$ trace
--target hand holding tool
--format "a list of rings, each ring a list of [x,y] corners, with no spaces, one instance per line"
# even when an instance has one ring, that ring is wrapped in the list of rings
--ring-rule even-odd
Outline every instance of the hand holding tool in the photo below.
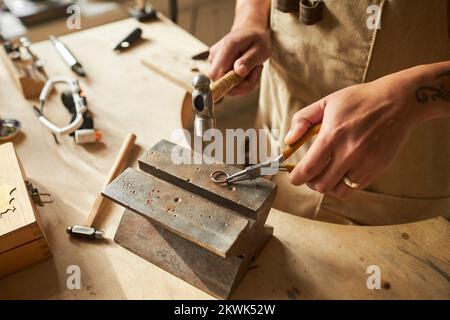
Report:
[[[246,180],[252,180],[259,177],[270,175],[275,175],[281,168],[290,172],[296,166],[290,165],[283,165],[284,160],[285,161],[307,141],[319,132],[321,124],[317,124],[309,129],[300,139],[293,144],[289,146],[278,156],[274,159],[268,160],[264,162],[250,166],[237,173],[229,176],[226,172],[216,171],[211,174],[211,179],[217,183],[231,183]],[[225,175],[225,178],[220,180],[217,178],[221,175]]]
[[[63,59],[76,74],[82,77],[86,76],[86,74],[80,63],[65,45],[56,37],[50,34],[49,38],[52,43],[60,55]]]
[[[218,101],[230,91],[234,87],[244,79],[231,70],[220,79],[211,84],[210,78],[203,74],[198,75],[194,78],[192,83],[194,87],[192,95],[192,100],[194,115],[194,134],[199,137],[202,137],[205,132],[209,129],[215,128],[214,103]]]

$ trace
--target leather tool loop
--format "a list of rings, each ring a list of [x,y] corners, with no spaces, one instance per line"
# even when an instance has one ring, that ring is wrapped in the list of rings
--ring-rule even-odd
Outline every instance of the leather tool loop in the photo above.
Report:
[[[299,10],[299,0],[277,0],[276,9],[282,12],[288,13],[289,12],[298,12]]]
[[[324,5],[323,1],[311,0],[301,0],[300,3],[300,12],[299,16],[300,22],[306,25],[313,25],[323,19],[323,9]]]

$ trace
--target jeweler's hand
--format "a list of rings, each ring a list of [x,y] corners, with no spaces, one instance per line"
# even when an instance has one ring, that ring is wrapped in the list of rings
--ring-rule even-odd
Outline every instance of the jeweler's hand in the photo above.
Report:
[[[210,78],[215,81],[232,69],[240,76],[245,78],[242,82],[228,93],[230,95],[242,95],[251,92],[258,84],[263,66],[263,62],[269,58],[271,50],[269,34],[267,29],[259,26],[250,26],[234,29],[210,49],[210,60],[212,64],[209,74]]]
[[[290,175],[291,184],[298,185],[306,183],[309,187],[322,193],[328,193],[341,198],[349,195],[354,190],[343,182],[345,175],[350,181],[360,185],[357,189],[364,189],[383,173],[389,166],[397,153],[406,140],[412,128],[423,120],[423,106],[419,105],[414,100],[414,89],[408,85],[404,75],[393,74],[369,83],[349,87],[336,92],[297,112],[292,119],[291,129],[285,139],[286,144],[292,144],[302,136],[310,126],[322,122],[321,130],[305,156],[297,165]]]

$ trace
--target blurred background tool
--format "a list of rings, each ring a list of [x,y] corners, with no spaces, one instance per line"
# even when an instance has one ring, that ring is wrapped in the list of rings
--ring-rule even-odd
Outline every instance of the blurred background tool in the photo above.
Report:
[[[37,57],[30,48],[31,44],[27,38],[21,37],[22,38],[4,42],[0,51],[0,58],[2,59],[15,83],[21,90],[25,98],[29,99],[33,99],[38,97],[47,79],[47,76],[43,66],[42,60]]]
[[[114,51],[123,51],[127,49],[131,46],[136,43],[141,39],[142,33],[142,29],[138,27],[132,31],[113,48]]]
[[[56,37],[50,34],[49,38],[56,50],[71,69],[74,72],[78,75],[82,77],[86,76],[86,74],[81,64],[75,57],[63,42],[62,42]]]
[[[69,6],[75,2],[72,0],[3,0],[5,5],[13,15],[20,19],[23,24],[28,26],[37,24],[46,21],[66,16],[66,11]]]
[[[146,0],[137,0],[134,2],[136,2],[135,6],[129,9],[128,11],[130,15],[131,16],[135,18],[140,22],[144,22],[156,19],[157,17],[157,12],[151,4]]]

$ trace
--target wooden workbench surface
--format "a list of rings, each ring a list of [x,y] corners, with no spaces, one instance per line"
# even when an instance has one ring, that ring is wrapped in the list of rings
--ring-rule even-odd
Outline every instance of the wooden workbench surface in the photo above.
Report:
[[[56,202],[39,209],[54,258],[0,280],[0,299],[39,298],[188,299],[210,299],[208,295],[131,253],[110,240],[103,243],[96,243],[69,239],[65,231],[67,226],[82,223],[87,216],[92,202],[102,187],[104,179],[127,132],[132,131],[138,135],[138,146],[133,155],[133,164],[139,154],[162,138],[169,139],[173,130],[181,125],[180,114],[184,91],[164,78],[144,67],[140,60],[155,52],[170,52],[189,57],[205,48],[199,41],[167,21],[143,25],[144,35],[148,40],[127,52],[116,54],[110,47],[138,24],[134,19],[119,22],[69,35],[61,38],[81,61],[88,75],[81,84],[95,118],[96,127],[103,131],[104,139],[102,144],[95,146],[79,146],[66,136],[57,146],[48,132],[38,121],[31,108],[32,102],[24,100],[12,82],[3,65],[0,65],[0,113],[2,117],[18,118],[22,123],[24,133],[13,142],[28,176],[41,191],[51,193]],[[335,225],[308,220],[272,209],[267,223],[275,228],[274,235],[238,288],[233,298],[279,298],[283,299],[330,298],[408,298],[450,298],[450,226],[446,220],[439,218],[414,224],[385,227],[359,227]],[[46,68],[50,75],[74,76],[47,41],[34,46],[35,52],[47,61]],[[121,207],[110,204],[105,209],[101,223],[109,239],[113,237],[123,211]],[[369,290],[366,285],[367,269],[371,264],[380,266],[383,290]],[[69,290],[66,285],[68,275],[65,270],[73,264],[81,268],[81,290]],[[57,96],[47,107],[48,114],[64,123],[69,120]]]

